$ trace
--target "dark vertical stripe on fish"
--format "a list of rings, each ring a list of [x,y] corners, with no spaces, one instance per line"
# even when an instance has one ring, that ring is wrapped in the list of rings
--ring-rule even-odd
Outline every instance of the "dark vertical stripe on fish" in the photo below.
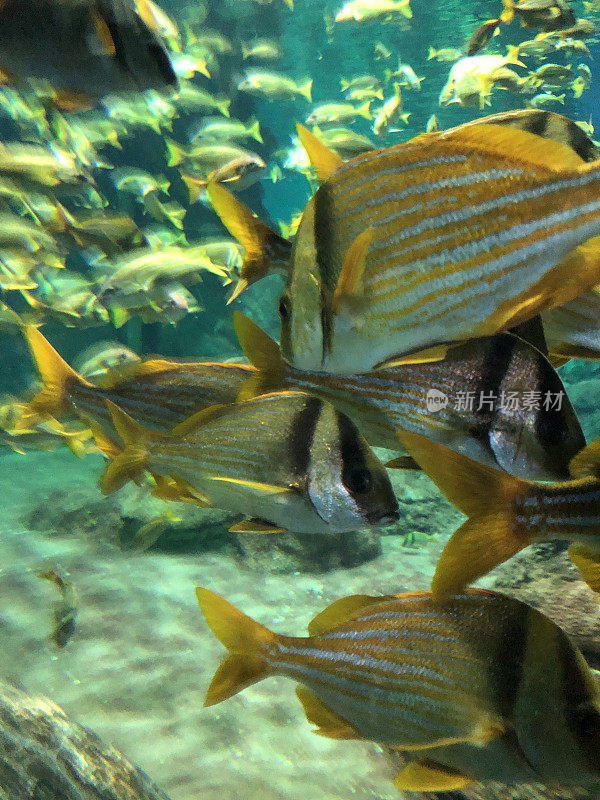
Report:
[[[495,706],[506,719],[514,719],[514,711],[518,696],[523,674],[529,630],[531,610],[527,606],[521,605],[514,609],[514,614],[505,617],[499,627],[498,635],[494,642],[495,649],[493,653],[484,654],[486,659],[493,664],[493,676],[492,685],[495,692]]]
[[[321,284],[330,294],[334,291],[337,281],[336,258],[337,252],[333,242],[332,227],[332,217],[333,199],[328,184],[322,184],[314,195],[314,215],[313,230],[316,258]]]
[[[296,413],[290,422],[290,429],[287,441],[287,451],[292,473],[299,477],[305,476],[309,466],[311,449],[316,427],[324,402],[314,397],[308,399],[300,411]]]
[[[591,771],[597,774],[600,770],[600,752],[597,746],[600,736],[600,713],[592,704],[588,685],[584,679],[584,672],[579,669],[573,669],[574,661],[574,653],[570,642],[565,635],[561,635],[558,642],[557,650],[560,672],[560,678],[566,711],[565,717],[567,728],[579,746],[581,756],[589,766]],[[589,680],[594,681],[593,677],[589,674]]]
[[[517,339],[500,335],[490,340],[490,347],[481,365],[479,379],[474,392],[474,414],[480,423],[469,432],[493,455],[489,439],[490,431],[498,411],[498,401],[502,383],[507,373]],[[488,406],[490,400],[493,404],[492,409]]]

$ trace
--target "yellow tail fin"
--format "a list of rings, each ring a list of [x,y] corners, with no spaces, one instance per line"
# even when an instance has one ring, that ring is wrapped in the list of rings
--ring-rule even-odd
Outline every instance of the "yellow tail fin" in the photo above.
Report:
[[[125,447],[112,457],[99,481],[99,488],[105,494],[109,494],[119,489],[131,480],[139,480],[147,466],[148,455],[146,446],[147,436],[149,432],[111,401],[105,400],[105,404],[111,416],[112,422]]]
[[[35,326],[27,325],[24,329],[24,334],[44,386],[30,402],[29,409],[37,413],[51,416],[57,418],[69,411],[70,403],[68,397],[69,387],[74,384],[85,386],[92,386],[69,366]]]
[[[232,696],[269,675],[270,669],[265,658],[268,645],[276,640],[276,635],[237,609],[220,596],[204,588],[196,588],[196,594],[200,608],[205,620],[215,637],[226,647],[229,652],[216,671],[207,693],[204,705],[209,706],[220,702]]]
[[[398,436],[409,453],[453,504],[470,518],[457,529],[446,545],[438,561],[431,587],[434,600],[441,601],[461,591],[472,582],[517,553],[532,541],[515,521],[512,501],[517,494],[524,493],[529,486],[528,482],[474,461],[452,450],[416,434],[403,431]]]
[[[273,270],[273,259],[277,260],[280,269],[284,264],[279,264],[279,260],[285,252],[291,253],[291,244],[284,239],[254,215],[252,211],[243,204],[222,186],[215,182],[209,182],[206,191],[214,209],[229,232],[235,237],[245,249],[239,284],[242,288],[237,288],[228,302],[237,297],[246,286],[264,277]]]

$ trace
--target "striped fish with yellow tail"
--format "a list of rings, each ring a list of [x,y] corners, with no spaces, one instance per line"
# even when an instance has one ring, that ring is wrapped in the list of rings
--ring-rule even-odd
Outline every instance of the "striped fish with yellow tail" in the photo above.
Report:
[[[439,133],[423,134],[406,143],[367,153],[337,166],[333,159],[328,170],[319,151],[321,185],[305,208],[294,242],[286,287],[279,301],[282,352],[287,361],[300,369],[346,374],[364,372],[401,354],[417,352],[440,343],[487,335],[515,326],[548,309],[568,301],[600,281],[600,248],[594,238],[600,233],[600,162],[585,163],[570,147],[521,130],[482,123]],[[310,154],[313,138],[306,130],[299,133]]]
[[[474,590],[458,595],[442,606],[434,604],[429,591],[377,597],[358,595],[341,598],[318,615],[308,626],[309,637],[294,637],[273,633],[207,589],[195,590],[202,613],[213,634],[228,650],[208,689],[205,705],[211,707],[268,676],[286,676],[300,684],[296,692],[309,722],[316,726],[316,734],[336,739],[363,739],[401,752],[409,762],[394,779],[397,789],[411,791],[447,791],[496,780],[507,785],[541,783],[562,786],[589,786],[600,781],[600,691],[582,655],[555,623],[521,601],[491,592]]]
[[[100,429],[113,441],[117,435],[105,402],[109,400],[117,405],[138,422],[151,429],[166,431],[202,409],[215,404],[230,403],[235,401],[245,381],[257,371],[253,367],[242,364],[211,362],[179,362],[156,359],[142,361],[111,370],[96,383],[87,380],[68,365],[37,328],[28,325],[24,330],[33,358],[44,385],[29,404],[28,409],[47,416],[58,417],[71,413]]]
[[[196,498],[199,505],[216,507],[244,514],[249,519],[232,527],[233,531],[332,533],[388,525],[398,520],[398,506],[385,469],[351,421],[325,401],[297,392],[267,394],[247,402],[211,407],[199,412],[167,433],[152,431],[140,425],[110,401],[106,401],[124,449],[113,455],[100,481],[100,489],[108,494],[131,480],[137,480],[147,471],[157,478],[159,492],[167,482],[175,482],[172,499]],[[182,497],[175,496],[178,487]]]
[[[292,242],[282,237],[264,223],[248,208],[223,187],[213,183],[207,191],[213,207],[229,231],[245,248],[244,260],[239,280],[235,290],[228,302],[232,302],[248,285],[270,274],[285,274],[288,270],[292,252]],[[481,124],[505,125],[565,144],[585,161],[591,161],[599,158],[600,154],[590,137],[576,124],[565,116],[539,109],[521,109],[488,116],[464,124],[461,128]],[[333,171],[342,165],[343,159],[333,151],[316,136],[302,128],[302,141],[310,152],[311,162],[319,180],[326,180]]]
[[[469,518],[454,532],[438,560],[431,588],[436,601],[448,598],[534,542],[553,540],[570,541],[569,555],[593,591],[600,592],[600,438],[595,440],[578,454],[571,462],[572,479],[558,482],[542,483],[507,475],[413,433],[403,432],[400,437],[410,454],[452,503]]]
[[[297,370],[283,360],[278,345],[243,314],[234,311],[233,323],[242,351],[257,370],[247,378],[241,390],[240,400],[278,389],[305,391],[328,401],[353,420],[371,445],[396,450],[402,449],[397,434],[400,429],[409,429],[468,455],[476,460],[517,475],[545,480],[569,477],[568,463],[586,445],[583,433],[557,373],[538,350],[518,337],[508,333],[462,343],[448,350],[444,359],[430,362],[400,364],[362,374],[343,376]],[[522,404],[521,399],[530,391],[537,391],[540,397],[561,398],[560,407]],[[428,397],[441,401],[433,407]],[[400,459],[397,465],[406,466],[406,460]]]

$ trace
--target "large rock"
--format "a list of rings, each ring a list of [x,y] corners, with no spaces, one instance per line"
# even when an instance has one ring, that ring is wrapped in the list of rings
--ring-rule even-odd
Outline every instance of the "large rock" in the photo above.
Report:
[[[103,744],[94,733],[69,720],[63,711],[49,699],[40,696],[32,697],[8,684],[0,683],[0,800],[170,800],[141,770],[134,766],[115,748]]]

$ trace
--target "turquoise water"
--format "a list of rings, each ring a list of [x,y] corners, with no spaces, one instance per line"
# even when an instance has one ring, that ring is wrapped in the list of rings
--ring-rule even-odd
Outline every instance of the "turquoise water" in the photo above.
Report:
[[[388,527],[318,537],[289,534],[229,533],[241,514],[151,497],[149,481],[131,482],[114,494],[103,495],[97,486],[107,460],[86,433],[77,459],[63,444],[63,429],[14,430],[12,415],[3,411],[0,462],[0,613],[2,640],[0,679],[18,683],[27,693],[44,695],[146,772],[170,800],[270,798],[395,798],[399,758],[374,742],[337,740],[314,735],[289,682],[279,678],[257,683],[223,704],[202,708],[207,688],[224,652],[205,624],[193,594],[195,586],[207,586],[280,635],[302,636],[309,621],[332,601],[350,594],[381,595],[428,589],[442,547],[464,518],[420,471],[387,470],[399,506],[398,521]],[[126,108],[141,102],[141,120],[111,112],[116,103],[91,96],[90,107],[68,112],[56,101],[40,103],[43,89],[18,82],[17,95],[0,88],[0,140],[65,151],[84,178],[77,192],[24,187],[23,194],[3,194],[3,210],[45,231],[54,245],[37,245],[31,232],[0,254],[0,300],[41,332],[70,365],[92,344],[109,340],[146,357],[224,362],[243,359],[231,322],[231,311],[243,311],[276,340],[280,331],[277,303],[285,278],[270,274],[225,305],[238,276],[239,259],[178,277],[168,275],[178,256],[215,238],[232,240],[204,194],[192,204],[181,172],[205,179],[211,171],[189,155],[183,165],[169,165],[168,141],[190,149],[189,131],[219,112],[190,107],[178,92],[123,94]],[[235,195],[262,220],[284,234],[319,185],[308,169],[286,168],[296,129],[317,105],[346,102],[339,83],[369,73],[381,82],[382,95],[371,100],[371,117],[329,123],[370,138],[375,147],[390,147],[422,134],[433,114],[441,131],[488,114],[526,108],[533,94],[494,87],[481,106],[437,103],[453,62],[428,59],[429,48],[462,48],[477,26],[502,12],[496,2],[411,2],[412,19],[395,12],[387,19],[335,22],[338,4],[295,0],[293,11],[279,0],[263,4],[249,0],[212,0],[191,4],[164,1],[161,5],[179,31],[179,41],[165,45],[172,60],[196,57],[194,76],[180,76],[180,86],[229,100],[229,117],[248,126],[257,119],[262,138],[235,142],[265,162],[260,178]],[[528,551],[484,577],[478,585],[500,590],[535,606],[566,630],[594,670],[600,668],[600,606],[559,545],[551,550]],[[0,388],[7,410],[17,398],[29,398],[42,386],[27,345],[11,318],[0,315]],[[572,360],[559,371],[588,443],[598,434],[598,362]],[[157,249],[156,235],[175,242],[153,286],[169,287],[170,296],[151,297],[146,273],[138,273],[126,287],[105,289],[113,267],[134,250]],[[122,245],[114,232],[94,240],[56,211],[41,221],[42,198],[58,203],[72,221],[118,214],[132,223],[135,241]],[[274,69],[298,87],[312,79],[312,102],[295,92],[288,98],[241,91],[237,86],[250,69]],[[548,91],[564,97],[547,108],[585,124],[592,139],[597,107],[595,81],[577,98],[570,80]],[[419,89],[401,86],[403,111],[410,117],[391,121],[388,135],[377,138],[371,126],[379,108],[393,96],[393,81],[385,76],[409,64],[420,81]],[[574,81],[585,63],[594,77],[600,50],[593,35],[584,39],[592,57],[563,48],[513,67],[520,77],[546,63],[570,64]],[[52,642],[59,589],[38,574],[53,569],[74,589],[73,624],[64,647]],[[466,788],[466,797],[571,797],[577,790],[485,785]],[[136,195],[115,185],[114,172],[134,168],[168,181],[169,188]],[[514,23],[502,26],[482,52],[500,54],[540,32]],[[270,62],[242,58],[242,46],[264,36],[280,45],[282,56]],[[106,120],[119,141],[99,138],[84,155],[72,133],[82,123],[97,131]],[[64,304],[70,296],[66,277],[77,281],[84,299],[75,307]],[[9,284],[24,253],[27,266],[23,286]],[[74,414],[60,418],[70,432],[89,428]],[[571,3],[576,17],[600,20],[579,1]],[[114,309],[126,309],[132,317],[117,327]],[[375,448],[383,463],[398,454]],[[593,786],[577,796],[598,797]]]

